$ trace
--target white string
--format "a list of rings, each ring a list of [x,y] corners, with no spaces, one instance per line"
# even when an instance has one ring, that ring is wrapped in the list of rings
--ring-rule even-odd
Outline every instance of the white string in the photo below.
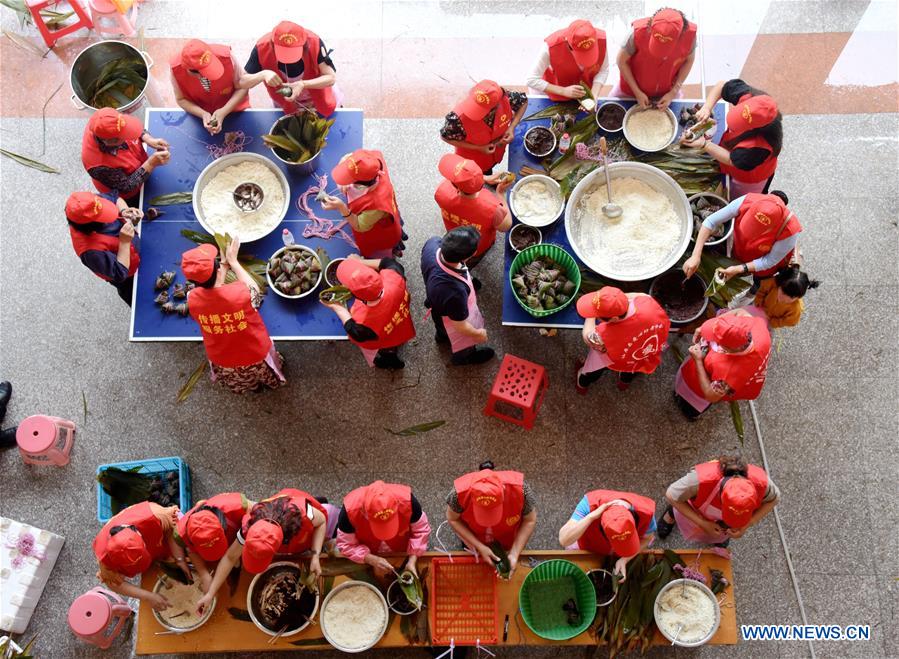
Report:
[[[454,639],[451,639],[449,647],[446,651],[435,658],[436,659],[441,659],[448,655],[452,659],[454,653],[455,643]]]
[[[492,657],[497,656],[493,652],[488,649],[480,644],[480,639],[477,639],[476,642],[477,656],[480,657],[482,650],[486,654]]]

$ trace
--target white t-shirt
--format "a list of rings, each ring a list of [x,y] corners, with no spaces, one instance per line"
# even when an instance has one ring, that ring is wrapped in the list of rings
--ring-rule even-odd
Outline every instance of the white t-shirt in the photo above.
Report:
[[[541,93],[545,93],[546,88],[549,83],[542,78],[544,71],[550,67],[549,47],[544,41],[534,68],[527,80],[527,86],[532,89]],[[594,79],[591,90],[594,96],[599,96],[600,89],[607,79],[609,71],[609,52],[607,47],[602,65],[599,70]]]

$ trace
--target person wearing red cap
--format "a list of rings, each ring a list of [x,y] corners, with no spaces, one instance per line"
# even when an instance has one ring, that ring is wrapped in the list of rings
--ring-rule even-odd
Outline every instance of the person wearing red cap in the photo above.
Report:
[[[364,258],[377,259],[401,256],[405,246],[403,242],[406,238],[402,228],[402,219],[397,207],[396,196],[382,152],[375,150],[359,149],[342,157],[331,173],[346,201],[329,195],[320,202],[324,210],[337,210],[350,225],[359,252]]]
[[[205,592],[210,588],[212,579],[207,563],[214,563],[223,558],[229,547],[235,540],[245,514],[254,504],[241,493],[223,493],[200,501],[189,511],[179,519],[173,533],[174,540],[184,548]]]
[[[500,173],[485,178],[478,164],[455,154],[446,154],[440,159],[438,168],[444,178],[433,196],[440,209],[445,229],[449,231],[459,226],[472,225],[480,232],[480,240],[475,255],[467,261],[468,268],[474,268],[494,244],[497,231],[506,232],[512,227],[512,217],[505,201],[505,192],[513,182],[504,178]],[[485,187],[485,182],[496,186],[495,192]]]
[[[257,284],[238,260],[239,238],[232,238],[225,255],[220,255],[215,245],[203,244],[182,254],[181,268],[188,280],[197,286],[188,292],[187,301],[189,312],[199,326],[210,365],[212,381],[219,381],[235,393],[244,393],[266,387],[276,388],[287,382],[282,372],[283,358],[276,350],[258,310],[262,302],[262,295]],[[233,283],[225,283],[229,270],[237,276]]]
[[[349,310],[341,303],[321,303],[336,314],[343,324],[350,340],[359,347],[370,367],[386,369],[402,369],[406,364],[399,358],[399,348],[416,336],[410,309],[410,297],[407,287],[403,266],[395,259],[364,260],[355,255],[349,255],[337,268],[337,278],[354,296],[355,300]]]
[[[733,243],[732,256],[742,263],[721,270],[726,281],[735,276],[752,275],[755,281],[753,290],[757,289],[759,280],[771,277],[793,260],[802,226],[794,214],[787,208],[788,198],[782,191],[773,191],[769,194],[751,193],[735,199],[726,206],[704,220],[698,235],[690,258],[685,261],[682,269],[689,278],[698,268],[705,243],[715,230],[729,220],[734,219]]]
[[[690,420],[694,420],[712,404],[719,401],[752,400],[759,396],[764,385],[771,343],[767,322],[762,318],[754,317],[742,309],[734,309],[704,322],[695,332],[689,354],[678,370],[675,382],[675,399],[684,415]]]
[[[97,276],[113,285],[124,302],[130,306],[132,302],[134,276],[140,262],[139,251],[139,238],[131,221],[138,222],[143,218],[143,212],[136,208],[130,208],[124,200],[113,195],[99,195],[89,192],[74,192],[67,199],[65,211],[73,247],[83,264]]]
[[[320,557],[326,538],[332,538],[335,530],[338,510],[335,506],[297,489],[284,488],[274,496],[263,500],[252,506],[244,516],[235,540],[217,566],[210,586],[196,606],[200,612],[210,603],[234,567],[240,562],[247,573],[256,574],[263,573],[277,556],[296,556],[302,554],[310,554],[309,570],[317,576],[321,575]]]
[[[576,388],[579,394],[586,394],[588,386],[599,379],[607,368],[618,373],[618,390],[626,390],[638,373],[654,373],[661,361],[661,354],[667,340],[670,327],[670,319],[655,299],[644,293],[624,293],[620,289],[606,286],[593,293],[583,295],[577,302],[577,311],[585,320],[581,336],[589,349],[588,355],[576,377]]]
[[[654,539],[656,530],[655,511],[655,501],[646,497],[628,492],[598,489],[588,492],[580,501],[571,517],[559,531],[559,542],[564,548],[587,550],[603,556],[618,556],[614,570],[623,582],[626,577],[626,565],[635,556],[650,545]]]
[[[589,20],[574,20],[569,26],[553,33],[546,38],[534,68],[527,81],[527,86],[555,101],[564,101],[584,98],[587,93],[583,86],[589,88],[594,99],[599,97],[608,75],[609,67],[606,33],[592,25]]]
[[[113,591],[127,597],[133,597],[143,600],[157,610],[163,610],[170,605],[162,594],[153,593],[125,580],[135,577],[150,568],[154,561],[162,561],[172,558],[187,578],[191,577],[184,550],[173,538],[173,532],[178,516],[178,506],[163,507],[151,502],[143,502],[126,508],[111,518],[94,538],[92,547],[99,564],[98,578]]]
[[[426,514],[408,486],[378,480],[369,485],[358,488],[346,495],[338,517],[336,543],[341,555],[357,563],[362,563],[372,566],[377,574],[382,577],[394,571],[394,567],[382,554],[390,553],[407,555],[405,568],[417,573],[417,559],[426,552],[431,528]]]
[[[141,122],[135,117],[120,113],[111,108],[102,108],[93,114],[87,123],[82,138],[82,163],[97,189],[103,193],[114,193],[123,198],[131,206],[137,206],[141,187],[156,167],[167,164],[170,158],[169,145],[166,140],[153,137],[143,129]],[[156,150],[149,158],[144,145]]]
[[[447,520],[463,543],[486,562],[497,563],[500,559],[490,547],[495,541],[507,552],[512,572],[516,568],[521,553],[526,546],[536,526],[537,516],[536,501],[531,489],[520,471],[496,471],[492,462],[481,463],[478,471],[469,473],[456,479],[452,490],[447,498]]]
[[[718,82],[708,93],[706,102],[696,114],[696,121],[703,121],[710,116],[716,103],[722,98],[733,106],[726,115],[726,129],[718,145],[703,136],[689,143],[682,136],[682,142],[690,147],[700,148],[720,163],[721,172],[731,177],[730,195],[732,199],[751,193],[767,193],[774,176],[783,141],[782,116],[774,99],[763,91],[756,89],[739,79]]]
[[[485,79],[477,83],[446,117],[440,134],[443,141],[454,147],[457,155],[475,161],[485,174],[492,174],[493,167],[503,159],[507,145],[513,141],[515,127],[520,123],[527,106],[527,98],[524,93],[507,91],[494,81]]]
[[[336,68],[330,56],[331,52],[317,34],[290,21],[281,21],[272,31],[260,37],[253,49],[238,83],[241,88],[249,89],[263,82],[275,106],[280,107],[288,114],[294,113],[311,104],[320,115],[331,116],[340,102],[340,94],[336,86]],[[290,95],[286,97],[277,92],[286,86],[290,91]]]
[[[696,465],[684,476],[669,486],[665,495],[670,504],[658,524],[658,536],[663,539],[669,535],[675,523],[686,540],[725,548],[732,538],[738,538],[764,518],[779,503],[780,491],[761,467],[749,464],[740,455],[725,455],[716,460]]]
[[[233,57],[230,46],[206,43],[198,39],[191,39],[170,62],[172,84],[177,104],[187,112],[201,119],[204,127],[213,136],[221,131],[226,117],[232,112],[246,110],[249,106],[248,90],[237,87],[243,70]]]
[[[619,83],[612,92],[612,96],[633,96],[641,107],[653,106],[664,110],[678,94],[694,63],[695,56],[697,25],[687,20],[682,11],[663,7],[650,17],[641,18],[632,23],[632,30],[616,58],[621,75]]]

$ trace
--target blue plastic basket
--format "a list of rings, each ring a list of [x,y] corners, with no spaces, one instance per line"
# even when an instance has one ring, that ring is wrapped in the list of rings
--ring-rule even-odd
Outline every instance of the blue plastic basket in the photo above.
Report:
[[[188,465],[180,457],[164,457],[125,462],[105,464],[98,466],[96,472],[97,476],[103,471],[111,467],[127,470],[139,467],[137,473],[148,474],[153,474],[177,471],[179,475],[180,494],[180,509],[185,512],[192,506],[192,498],[190,472]],[[96,486],[97,492],[97,519],[103,525],[110,520],[113,515],[110,497],[98,482]]]

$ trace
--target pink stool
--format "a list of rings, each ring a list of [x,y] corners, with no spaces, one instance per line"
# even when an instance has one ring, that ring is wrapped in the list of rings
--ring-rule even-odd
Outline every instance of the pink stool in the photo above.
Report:
[[[120,596],[102,587],[98,586],[78,597],[71,605],[68,612],[68,623],[74,634],[84,641],[103,649],[109,648],[122,630],[125,624],[133,614],[132,610]]]
[[[93,29],[93,24],[85,9],[81,5],[79,0],[68,0],[64,3],[69,5],[77,17],[72,23],[56,30],[50,30],[44,22],[41,10],[55,7],[62,0],[25,0],[32,18],[48,48],[53,48],[58,39],[82,28]]]
[[[35,415],[27,418],[19,424],[16,434],[16,439],[23,461],[27,464],[64,466],[68,464],[70,460],[69,454],[73,445],[76,427],[73,422],[57,417],[41,415]]]
[[[127,14],[120,13],[114,4],[108,0],[88,0],[93,21],[96,31],[102,34],[119,34],[128,37],[136,35],[135,27],[139,2],[135,0]]]

